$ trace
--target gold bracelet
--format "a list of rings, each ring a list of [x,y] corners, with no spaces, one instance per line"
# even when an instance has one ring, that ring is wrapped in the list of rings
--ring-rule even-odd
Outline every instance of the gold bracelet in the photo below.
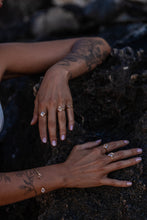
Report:
[[[38,168],[34,168],[34,170],[37,175],[40,180],[42,176],[42,174],[36,169]],[[41,193],[44,194],[46,190],[44,187],[41,187]]]
[[[39,179],[41,179],[42,175],[35,167],[34,170],[36,173]]]

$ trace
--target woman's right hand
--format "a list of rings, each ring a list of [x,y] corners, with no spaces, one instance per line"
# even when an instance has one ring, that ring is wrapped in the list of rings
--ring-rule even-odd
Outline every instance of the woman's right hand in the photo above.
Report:
[[[122,150],[112,153],[112,151],[127,145],[130,141],[122,140],[108,143],[104,145],[98,146],[101,142],[100,140],[95,142],[90,142],[80,145],[75,146],[72,151],[67,160],[63,164],[66,173],[65,180],[65,187],[84,188],[91,187],[95,187],[99,186],[106,185],[117,187],[129,187],[133,183],[125,180],[120,180],[108,178],[107,175],[111,172],[118,170],[135,165],[143,159],[140,157],[136,157],[129,159],[128,158],[135,156],[142,153],[142,149],[138,148],[131,149],[127,150]]]

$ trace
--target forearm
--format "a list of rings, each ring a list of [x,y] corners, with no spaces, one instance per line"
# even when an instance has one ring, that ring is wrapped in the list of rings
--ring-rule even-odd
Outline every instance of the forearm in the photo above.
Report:
[[[63,40],[45,42],[33,43],[14,43],[0,44],[0,78],[6,79],[9,78],[16,77],[28,74],[32,74],[43,73],[53,65],[58,65],[62,69],[66,70],[69,74],[70,78],[79,76],[81,74],[91,70],[103,61],[110,52],[110,47],[107,42],[100,38],[89,37],[91,38],[78,38]]]
[[[61,60],[55,64],[56,68],[60,68],[59,72],[63,71],[64,72],[65,71],[68,76],[68,79],[71,79],[81,75],[86,72],[88,72],[94,69],[97,65],[101,64],[110,53],[111,49],[109,45],[104,39],[100,38],[96,37],[98,38],[83,38],[75,42],[69,54],[66,56]]]
[[[65,57],[70,51],[73,45],[77,39],[69,39],[65,40],[62,40],[45,42],[29,43],[6,43],[0,44],[0,77],[4,79],[11,78],[28,74],[35,74],[44,72],[51,66],[57,62]]]
[[[38,169],[33,169],[22,171],[6,173],[0,173],[0,205],[4,205],[12,203],[26,199],[39,195],[45,190],[45,193],[54,190],[64,187],[64,173],[62,168],[62,164],[58,164],[60,165],[53,165],[44,167],[36,168]]]

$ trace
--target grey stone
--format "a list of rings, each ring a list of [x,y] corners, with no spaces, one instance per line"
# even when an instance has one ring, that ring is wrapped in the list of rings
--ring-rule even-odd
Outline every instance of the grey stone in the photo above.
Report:
[[[37,15],[32,24],[32,29],[31,27],[32,32],[35,37],[40,37],[43,35],[48,35],[55,32],[62,31],[73,30],[77,30],[79,27],[78,23],[76,20],[76,19],[73,14],[59,7],[52,7],[51,9],[47,10],[48,11],[44,13],[44,12]]]

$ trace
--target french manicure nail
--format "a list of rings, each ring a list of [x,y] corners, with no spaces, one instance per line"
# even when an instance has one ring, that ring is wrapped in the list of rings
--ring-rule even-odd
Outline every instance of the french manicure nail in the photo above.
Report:
[[[141,157],[137,157],[136,160],[138,162],[142,160],[142,158]]]
[[[47,139],[44,137],[42,140],[43,143],[47,143]]]
[[[65,140],[65,135],[61,135],[61,140]]]
[[[69,129],[72,131],[73,129],[73,124],[72,126],[71,124]]]
[[[126,144],[129,144],[129,141],[128,140],[124,140],[125,145]]]
[[[138,153],[142,153],[142,149],[140,148],[138,148],[137,151]]]
[[[132,184],[132,182],[127,182],[127,186],[131,186]]]
[[[56,141],[54,139],[52,142],[52,146],[56,146]]]

